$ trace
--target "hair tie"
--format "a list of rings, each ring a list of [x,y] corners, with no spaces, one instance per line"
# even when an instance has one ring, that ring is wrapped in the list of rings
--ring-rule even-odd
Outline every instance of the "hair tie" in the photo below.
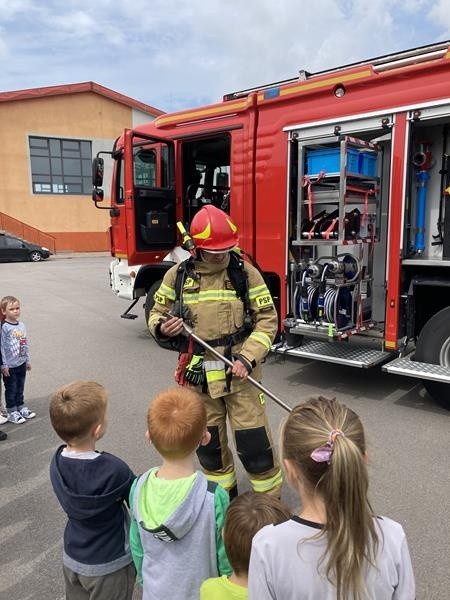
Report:
[[[330,464],[334,449],[336,437],[340,435],[345,437],[345,435],[342,431],[338,429],[333,429],[329,434],[328,440],[326,444],[316,449],[312,452],[310,456],[314,461],[319,463],[326,462]]]

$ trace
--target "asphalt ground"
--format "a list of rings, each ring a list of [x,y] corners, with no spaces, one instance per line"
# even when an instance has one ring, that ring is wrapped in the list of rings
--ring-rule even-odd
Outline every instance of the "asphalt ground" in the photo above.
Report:
[[[121,456],[137,474],[160,462],[145,440],[145,415],[149,400],[159,391],[172,385],[176,355],[158,347],[146,332],[141,303],[134,308],[139,318],[133,321],[118,318],[127,304],[112,294],[109,287],[107,255],[65,256],[38,263],[0,264],[0,295],[13,294],[21,300],[23,320],[27,326],[31,352],[32,371],[27,375],[26,402],[37,414],[36,418],[22,425],[1,425],[9,439],[0,443],[0,600],[62,600],[64,596],[61,568],[62,537],[65,519],[51,489],[48,474],[49,460],[60,442],[52,430],[48,416],[48,398],[58,386],[77,379],[94,379],[105,385],[110,393],[108,430],[98,447]],[[359,413],[366,428],[370,466],[370,494],[375,510],[402,523],[407,534],[417,582],[417,599],[448,600],[450,596],[449,558],[450,554],[449,479],[450,413],[435,405],[416,380],[384,374],[377,368],[368,371],[290,358],[269,357],[265,366],[263,383],[292,407],[314,393],[335,396]],[[267,398],[268,415],[276,438],[285,412]],[[298,507],[298,500],[285,483],[282,498],[294,509]],[[240,491],[250,489],[245,474],[238,468]]]

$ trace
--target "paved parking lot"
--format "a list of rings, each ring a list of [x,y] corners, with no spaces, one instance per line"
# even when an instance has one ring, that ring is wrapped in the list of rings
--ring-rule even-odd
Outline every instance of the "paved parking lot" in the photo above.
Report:
[[[59,441],[51,429],[48,417],[48,397],[58,386],[76,379],[95,379],[110,390],[109,427],[99,447],[121,456],[138,473],[157,463],[158,458],[144,441],[146,407],[150,398],[158,391],[171,385],[176,356],[157,347],[146,332],[142,306],[134,307],[139,316],[134,322],[118,318],[126,305],[112,294],[109,288],[106,256],[84,256],[37,263],[1,264],[0,294],[18,295],[22,303],[22,317],[28,329],[32,364],[27,383],[27,402],[38,415],[34,420],[18,426],[8,424],[2,427],[8,434],[8,441],[0,443],[0,600],[59,600],[64,597],[60,563],[64,517],[53,495],[48,478],[48,463]],[[417,580],[418,600],[448,600],[449,593],[450,520],[449,516],[450,414],[432,403],[417,381],[382,374],[379,370],[364,371],[327,364],[270,357],[266,363],[264,384],[292,406],[310,395],[319,393],[336,396],[359,413],[367,429],[371,478],[371,497],[376,511],[400,521],[407,532]],[[268,400],[269,415],[275,436],[284,412]],[[297,500],[285,485],[282,498],[295,508]],[[242,492],[249,487],[244,475],[240,470],[239,485]]]

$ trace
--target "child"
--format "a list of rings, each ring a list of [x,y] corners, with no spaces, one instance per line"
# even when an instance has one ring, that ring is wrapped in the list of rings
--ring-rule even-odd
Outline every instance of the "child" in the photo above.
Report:
[[[8,418],[3,414],[4,410],[6,410],[4,407],[2,395],[2,380],[1,369],[0,371],[0,424],[5,424],[8,420]],[[0,430],[0,441],[5,441],[3,440],[7,439],[7,435],[5,431]]]
[[[63,568],[67,600],[132,600],[135,572],[130,552],[128,535],[129,519],[124,502],[127,498],[135,475],[123,461],[109,453],[96,451],[96,442],[104,436],[106,425],[107,393],[99,383],[87,381],[77,381],[58,389],[51,399],[49,408],[51,422],[55,431],[66,444],[59,447],[51,461],[50,476],[54,491],[68,518],[64,534]]]
[[[4,317],[1,327],[1,349],[2,363],[1,368],[5,389],[5,399],[9,422],[16,424],[23,424],[25,420],[34,418],[37,414],[24,405],[24,389],[26,372],[32,368],[30,364],[26,329],[24,323],[20,321],[20,304],[18,299],[12,296],[4,296],[0,303],[0,307]]]
[[[160,393],[150,404],[147,417],[147,438],[162,457],[162,465],[146,472],[134,482],[130,498],[132,517],[130,541],[133,557],[138,573],[138,581],[143,582],[143,600],[173,598],[177,600],[198,600],[200,585],[208,577],[231,573],[221,537],[224,515],[229,502],[228,495],[217,483],[208,482],[205,476],[194,468],[194,458],[197,448],[208,443],[211,437],[208,431],[205,405],[197,393],[187,388],[175,388]]]
[[[4,403],[4,401],[2,391],[3,386],[2,385],[2,378],[1,367],[0,369],[0,424],[4,424],[8,421],[6,407]],[[3,361],[0,356],[0,362],[3,363]],[[0,338],[1,340],[1,335]]]
[[[1,366],[0,368],[0,424],[4,424],[8,421],[6,409],[2,395],[2,379]],[[0,430],[0,441],[7,439],[7,435],[4,431]],[[0,304],[0,327],[3,322],[4,318],[3,313],[1,309],[1,301]],[[3,364],[3,359],[1,356],[1,333],[0,335],[0,364]]]
[[[358,417],[354,412],[335,400],[319,397],[294,408],[283,428],[281,439],[284,466],[289,483],[300,497],[302,509],[299,515],[278,526],[269,525],[256,534],[252,546],[249,573],[249,596],[250,600],[316,598],[395,600],[413,600],[415,596],[415,583],[405,533],[399,524],[387,518],[375,516],[367,498],[368,481],[364,430]]]
[[[200,600],[245,600],[249,597],[247,591],[248,579],[248,571],[251,547],[253,537],[264,525],[280,523],[290,518],[291,512],[275,497],[259,493],[247,492],[233,499],[227,512],[223,534],[225,549],[233,571],[230,577],[224,576],[216,578],[210,578],[203,583],[200,590]]]

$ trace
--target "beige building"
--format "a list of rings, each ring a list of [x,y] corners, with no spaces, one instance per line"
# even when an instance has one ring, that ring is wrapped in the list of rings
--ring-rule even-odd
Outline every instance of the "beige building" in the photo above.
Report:
[[[91,159],[101,150],[110,151],[115,140],[123,130],[153,119],[162,111],[92,82],[81,83],[0,93],[0,130],[2,139],[0,165],[0,228],[34,242],[40,243],[58,251],[97,251],[109,249],[108,227],[110,213],[106,210],[97,210],[92,202]],[[105,158],[105,207],[109,198],[108,182],[111,174],[111,161]]]

